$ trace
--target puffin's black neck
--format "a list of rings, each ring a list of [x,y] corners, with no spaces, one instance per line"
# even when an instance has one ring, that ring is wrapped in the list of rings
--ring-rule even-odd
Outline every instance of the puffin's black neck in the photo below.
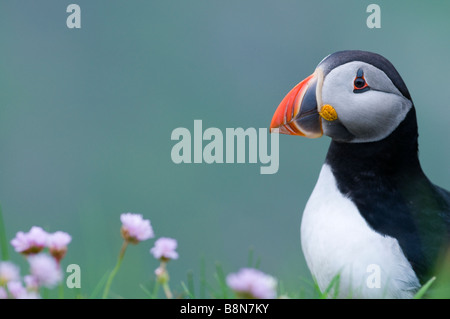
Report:
[[[422,194],[432,194],[433,187],[421,169],[418,157],[418,134],[415,110],[413,106],[403,121],[391,135],[381,141],[369,143],[343,143],[332,141],[325,161],[331,168],[339,191],[351,200],[357,207],[359,212],[373,230],[383,235],[387,235],[397,239],[403,251],[419,278],[423,279],[430,268],[433,252],[423,248],[421,234],[428,230],[431,219],[425,208],[430,206],[430,199]]]
[[[409,175],[413,172],[419,174],[423,174],[418,157],[418,134],[416,114],[413,106],[405,118],[392,134],[380,141],[367,143],[345,143],[332,141],[330,145],[326,159],[326,163],[330,165],[334,172],[339,171],[348,173],[354,175],[375,173],[373,174],[391,176],[406,173]]]

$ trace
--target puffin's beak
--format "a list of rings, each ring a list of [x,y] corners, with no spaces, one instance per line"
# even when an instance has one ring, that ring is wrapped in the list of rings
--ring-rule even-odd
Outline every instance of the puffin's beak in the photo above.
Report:
[[[295,86],[282,100],[274,114],[270,127],[271,132],[275,129],[279,128],[279,133],[303,136],[310,138],[316,138],[322,136],[323,132],[322,130],[321,119],[318,112],[318,103],[317,99],[320,94],[322,83],[322,74],[320,69],[316,69],[314,73]]]

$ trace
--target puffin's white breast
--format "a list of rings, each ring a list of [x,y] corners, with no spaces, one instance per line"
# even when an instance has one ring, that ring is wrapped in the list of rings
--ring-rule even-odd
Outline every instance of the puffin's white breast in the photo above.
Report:
[[[329,165],[324,164],[318,180],[305,208],[302,219],[301,230],[301,236],[302,248],[309,268],[322,291],[327,288],[330,282],[336,275],[340,274],[339,297],[344,298],[351,296],[358,298],[411,298],[420,285],[418,279],[395,238],[379,234],[372,229],[360,214],[355,204],[348,198],[339,192],[334,176]]]

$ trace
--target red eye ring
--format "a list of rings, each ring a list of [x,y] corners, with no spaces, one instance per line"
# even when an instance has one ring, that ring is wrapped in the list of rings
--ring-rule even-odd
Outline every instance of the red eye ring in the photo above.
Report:
[[[367,82],[365,80],[364,76],[360,77],[356,77],[354,81],[354,90],[361,90],[367,88],[368,86]]]
[[[353,92],[356,93],[361,93],[366,91],[370,89],[364,77],[364,73],[362,69],[358,69],[357,74],[353,82],[354,86]]]

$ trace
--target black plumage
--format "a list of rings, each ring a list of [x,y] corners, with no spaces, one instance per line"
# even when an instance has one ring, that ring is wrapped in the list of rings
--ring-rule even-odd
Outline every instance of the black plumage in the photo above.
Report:
[[[428,280],[434,273],[439,254],[443,252],[450,243],[450,193],[432,183],[426,176],[421,167],[418,155],[418,131],[415,110],[413,106],[403,121],[390,136],[380,141],[365,143],[347,143],[332,141],[325,162],[330,165],[337,182],[338,189],[355,203],[361,214],[370,226],[378,233],[396,238],[422,284]]]
[[[418,131],[415,107],[407,87],[392,63],[382,56],[372,52],[347,50],[334,53],[323,59],[312,74],[292,89],[281,102],[272,119],[271,128],[281,128],[281,133],[315,138],[324,134],[332,139],[326,158],[317,182],[303,213],[301,231],[302,246],[308,266],[322,290],[327,289],[335,274],[340,274],[343,291],[339,292],[342,298],[356,289],[359,296],[366,298],[388,297],[395,298],[411,298],[424,283],[437,273],[450,256],[450,193],[430,181],[421,168],[418,151]],[[363,280],[367,275],[367,266],[378,265],[385,275],[383,291],[375,291]],[[308,121],[302,114],[316,109],[320,117]]]

